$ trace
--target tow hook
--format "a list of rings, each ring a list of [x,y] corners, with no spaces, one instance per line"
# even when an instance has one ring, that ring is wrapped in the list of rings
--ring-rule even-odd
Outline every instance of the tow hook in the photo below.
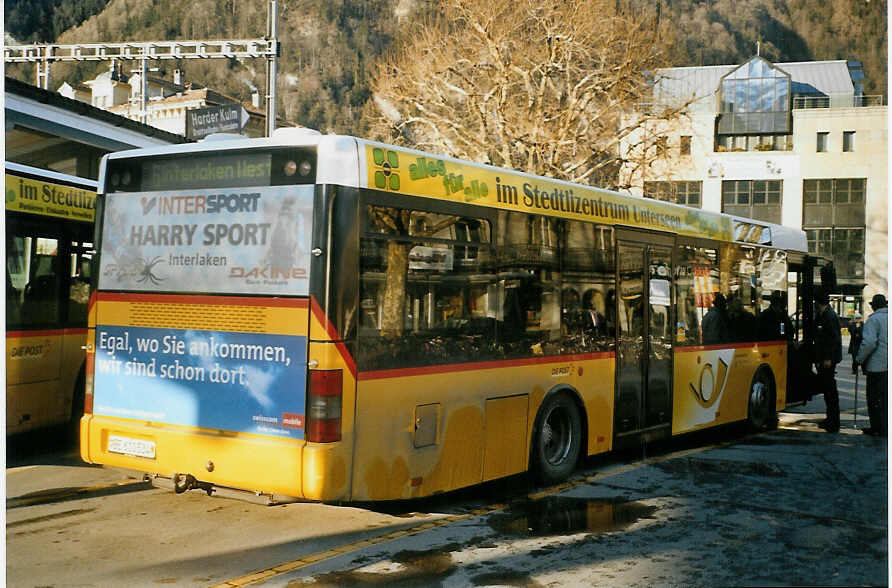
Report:
[[[209,483],[200,481],[190,474],[181,474],[177,473],[173,475],[172,480],[175,493],[180,494],[192,489],[199,489],[205,491],[211,497],[213,493],[213,485]]]

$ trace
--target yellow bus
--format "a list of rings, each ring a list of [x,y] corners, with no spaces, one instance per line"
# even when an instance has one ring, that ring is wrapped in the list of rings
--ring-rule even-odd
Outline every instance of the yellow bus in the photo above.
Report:
[[[90,296],[90,263],[93,253],[93,222],[97,185],[95,181],[8,162],[5,166],[6,208],[5,212],[6,282],[6,435],[79,421],[84,402],[85,351],[88,300]]]
[[[816,264],[801,231],[353,138],[282,129],[268,139],[210,140],[197,144],[106,155],[101,171],[98,287],[90,311],[86,412],[81,422],[81,454],[84,461],[140,471],[172,482],[177,491],[231,489],[325,501],[388,500],[427,496],[531,470],[543,484],[566,479],[582,456],[743,420],[760,429],[775,424],[776,411],[797,400],[787,372],[808,375],[789,354],[805,351],[810,323],[788,326],[787,313],[808,317]]]

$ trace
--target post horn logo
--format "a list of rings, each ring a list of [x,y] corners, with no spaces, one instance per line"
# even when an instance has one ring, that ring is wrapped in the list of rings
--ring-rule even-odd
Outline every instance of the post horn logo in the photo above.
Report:
[[[705,363],[701,369],[698,382],[689,382],[690,388],[698,402],[704,407],[707,408],[713,405],[721,395],[727,382],[728,370],[728,365],[722,358],[718,358],[716,371],[714,371],[712,363]]]
[[[398,154],[393,151],[380,148],[373,148],[373,157],[374,163],[379,169],[375,169],[374,182],[376,188],[384,190],[399,191],[400,187],[399,166]]]

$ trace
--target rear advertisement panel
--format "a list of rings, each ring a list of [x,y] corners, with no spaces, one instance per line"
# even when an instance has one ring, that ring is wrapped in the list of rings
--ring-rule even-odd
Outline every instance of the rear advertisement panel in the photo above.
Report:
[[[313,186],[288,186],[224,189],[203,189],[133,193],[111,193],[106,196],[99,286],[100,290],[230,294],[307,295],[311,245]]]
[[[99,324],[96,329],[96,345],[94,387],[94,414],[229,431],[281,436],[303,439],[307,345],[305,336],[126,326]]]

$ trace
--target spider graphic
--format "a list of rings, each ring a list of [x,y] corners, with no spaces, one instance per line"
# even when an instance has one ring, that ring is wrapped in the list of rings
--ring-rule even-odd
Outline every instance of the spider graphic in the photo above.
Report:
[[[152,271],[155,265],[156,265],[162,261],[162,257],[158,256],[150,261],[145,259],[140,259],[140,263],[144,266],[143,267],[139,274],[141,278],[137,279],[138,284],[149,281],[154,285],[161,284],[159,283],[165,279],[154,275]]]

